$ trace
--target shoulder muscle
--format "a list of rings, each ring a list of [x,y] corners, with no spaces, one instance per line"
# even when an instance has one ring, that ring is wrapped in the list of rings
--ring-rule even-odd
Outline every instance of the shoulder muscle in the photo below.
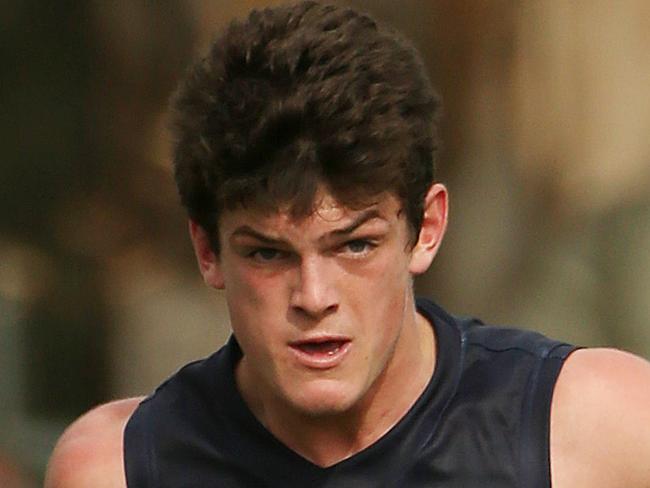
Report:
[[[123,464],[122,445],[123,430],[129,418],[142,399],[137,397],[108,403],[95,408],[81,417],[68,427],[57,443],[49,462],[45,480],[45,488],[78,488],[92,486],[98,488],[122,488],[126,486]]]
[[[569,357],[558,379],[553,398],[551,420],[551,457],[553,486],[627,487],[650,488],[650,380],[650,363],[631,354],[611,349],[586,349],[577,351]]]

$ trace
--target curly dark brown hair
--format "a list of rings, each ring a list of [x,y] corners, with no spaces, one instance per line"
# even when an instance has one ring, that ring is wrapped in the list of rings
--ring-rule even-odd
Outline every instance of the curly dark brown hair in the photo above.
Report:
[[[434,92],[416,50],[392,30],[351,9],[310,2],[252,12],[244,22],[233,22],[213,43],[210,53],[193,67],[173,98],[172,125],[175,137],[173,159],[178,190],[190,217],[209,233],[215,251],[219,251],[218,218],[221,211],[254,204],[273,209],[288,204],[293,216],[306,215],[312,210],[319,185],[323,185],[342,203],[352,208],[388,191],[399,197],[415,236],[422,222],[424,196],[434,180],[434,157],[439,144],[437,126],[440,100]]]

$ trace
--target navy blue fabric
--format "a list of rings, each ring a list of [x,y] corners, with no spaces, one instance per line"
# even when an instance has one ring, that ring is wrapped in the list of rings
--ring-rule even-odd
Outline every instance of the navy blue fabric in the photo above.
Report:
[[[477,320],[454,318],[429,300],[418,300],[418,308],[433,324],[437,339],[437,364],[430,383],[411,409],[391,430],[375,443],[352,457],[330,467],[322,468],[306,460],[285,446],[261,425],[246,406],[236,387],[233,372],[242,353],[233,337],[225,347],[206,359],[187,365],[158,388],[155,393],[142,402],[127,424],[124,440],[125,469],[129,488],[240,487],[283,487],[306,486],[311,488],[372,487],[550,488],[549,449],[549,416],[553,388],[563,362],[575,348],[533,332],[487,326]]]

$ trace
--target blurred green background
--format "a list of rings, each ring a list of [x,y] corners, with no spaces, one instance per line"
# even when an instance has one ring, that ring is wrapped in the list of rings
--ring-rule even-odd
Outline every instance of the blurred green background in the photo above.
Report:
[[[229,334],[223,296],[204,287],[197,273],[171,177],[165,114],[168,96],[189,63],[204,51],[215,30],[252,8],[281,2],[172,0],[156,2],[130,1],[21,0],[0,2],[0,84],[2,155],[0,168],[0,487],[38,487],[51,448],[67,423],[92,406],[114,398],[147,393],[183,363],[214,351]],[[439,174],[451,189],[451,224],[445,244],[431,271],[416,286],[455,313],[479,316],[488,321],[530,328],[579,344],[615,346],[650,358],[650,56],[650,3],[644,0],[574,2],[549,0],[498,1],[466,0],[361,0],[341,2],[365,9],[403,31],[418,47],[445,102],[444,141]]]

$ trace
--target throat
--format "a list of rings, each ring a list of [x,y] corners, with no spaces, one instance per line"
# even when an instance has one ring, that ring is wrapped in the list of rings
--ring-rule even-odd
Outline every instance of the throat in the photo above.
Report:
[[[351,419],[349,414],[325,418],[295,419],[281,426],[274,422],[265,426],[290,449],[310,462],[322,468],[327,468],[339,463],[355,455],[376,441],[375,437],[365,435],[360,429],[361,422]]]
[[[434,373],[436,361],[436,343],[435,330],[430,322],[418,314],[408,328],[403,331],[402,339],[393,351],[386,367],[355,402],[344,409],[316,412],[303,410],[283,396],[275,384],[260,382],[261,373],[248,367],[246,355],[241,359],[235,371],[237,383],[243,398],[253,414],[267,430],[288,448],[315,465],[325,468],[332,466],[359,453],[382,439],[410,410],[429,384]],[[331,337],[300,341],[289,344],[294,359],[306,373],[304,377],[337,381],[337,367],[348,352],[354,353],[354,341]],[[299,389],[296,398],[300,397],[305,391]],[[340,380],[344,388],[347,382]]]

